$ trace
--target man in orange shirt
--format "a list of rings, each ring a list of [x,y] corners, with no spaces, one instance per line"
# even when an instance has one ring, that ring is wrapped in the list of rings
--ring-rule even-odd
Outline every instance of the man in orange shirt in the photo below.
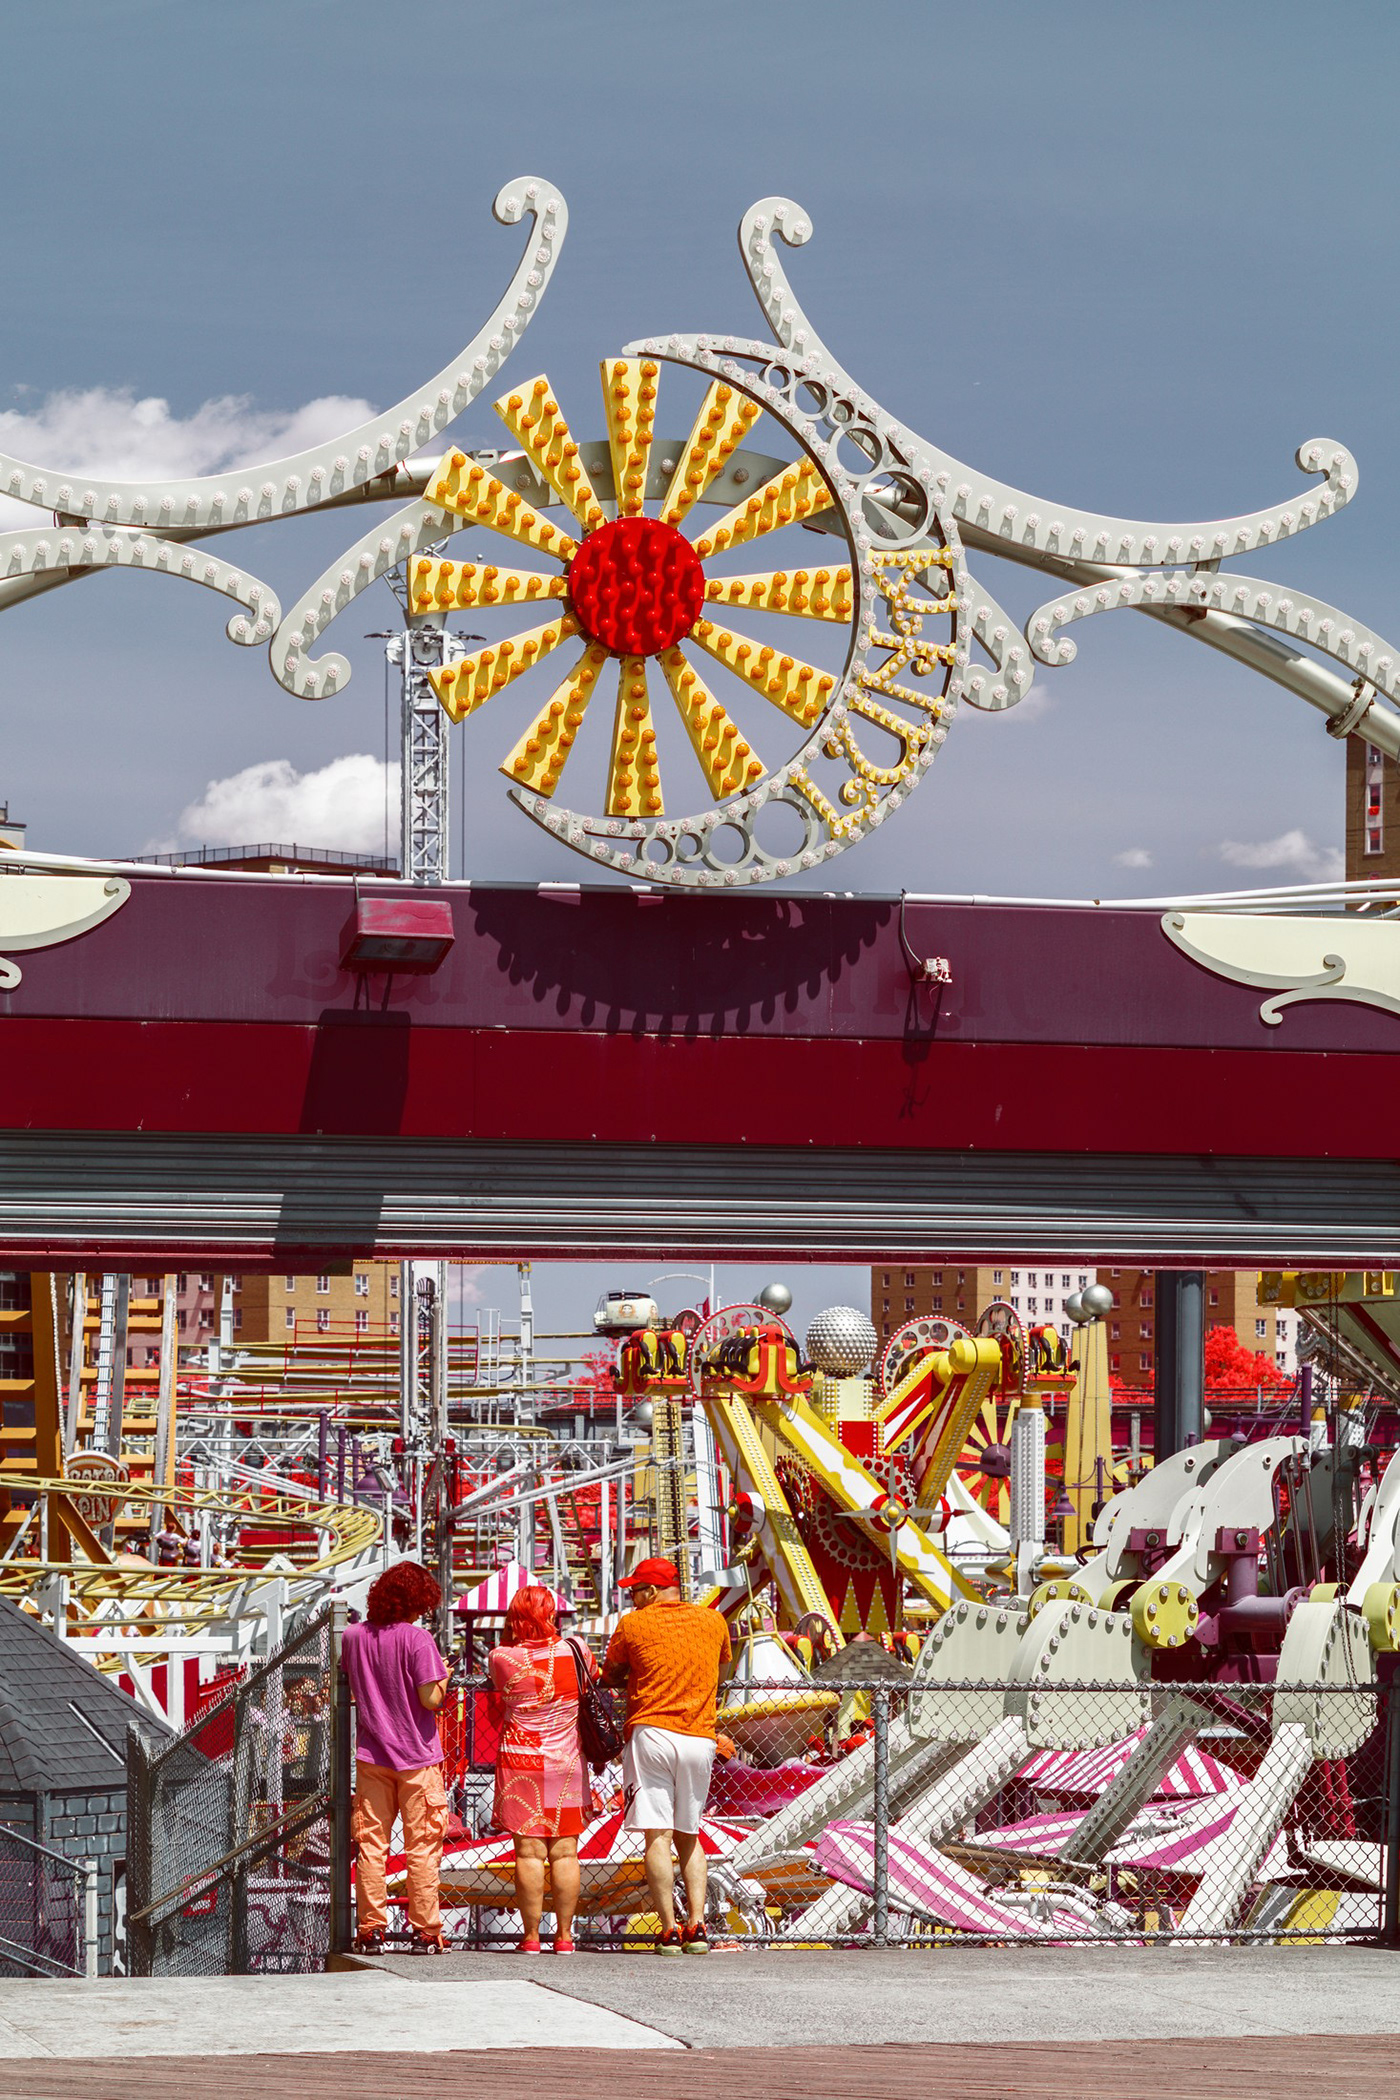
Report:
[[[609,1644],[602,1673],[604,1684],[627,1687],[626,1743],[623,1757],[625,1828],[645,1831],[645,1878],[661,1925],[656,1951],[665,1954],[709,1952],[704,1923],[708,1868],[698,1834],[715,1752],[717,1691],[720,1669],[732,1660],[728,1628],[720,1613],[682,1602],[678,1569],[668,1558],[644,1559],[622,1586],[631,1590],[636,1608],[624,1616]],[[673,1844],[686,1891],[688,1920],[679,1931],[675,1921]]]

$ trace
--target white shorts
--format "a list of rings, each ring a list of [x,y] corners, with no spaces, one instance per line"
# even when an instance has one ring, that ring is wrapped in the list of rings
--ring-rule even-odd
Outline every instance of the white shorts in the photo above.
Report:
[[[716,1745],[711,1739],[680,1734],[644,1723],[634,1728],[627,1740],[623,1753],[624,1827],[629,1830],[669,1830],[697,1834],[709,1787]]]

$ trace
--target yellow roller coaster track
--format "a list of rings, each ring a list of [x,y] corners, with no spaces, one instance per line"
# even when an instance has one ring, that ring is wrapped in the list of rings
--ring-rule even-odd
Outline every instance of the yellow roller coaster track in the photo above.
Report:
[[[69,1608],[81,1619],[120,1620],[124,1606],[144,1624],[158,1619],[168,1631],[189,1630],[227,1617],[249,1585],[266,1579],[268,1570],[250,1563],[208,1568],[167,1568],[117,1557],[103,1546],[83,1511],[109,1500],[113,1513],[140,1506],[194,1518],[209,1516],[314,1531],[320,1536],[317,1557],[297,1565],[292,1581],[312,1580],[375,1549],[382,1537],[381,1518],[368,1508],[325,1500],[281,1484],[220,1490],[56,1478],[17,1475],[1,1484],[27,1498],[36,1497],[34,1516],[9,1558],[0,1563],[0,1596],[27,1597],[44,1578],[67,1577]],[[74,1558],[55,1561],[22,1552],[32,1536],[37,1544],[49,1529],[65,1532],[74,1541]]]

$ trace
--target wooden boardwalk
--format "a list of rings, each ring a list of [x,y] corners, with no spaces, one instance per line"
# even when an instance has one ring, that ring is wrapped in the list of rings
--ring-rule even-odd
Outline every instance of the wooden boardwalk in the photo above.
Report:
[[[1236,2100],[1320,2100],[1335,2093],[1349,2100],[1392,2100],[1400,2088],[1399,2037],[1273,2036],[1229,2039],[977,2045],[908,2045],[671,2051],[511,2050],[390,2055],[358,2053],[8,2060],[0,2068],[4,2100],[183,2100],[202,2092],[238,2100],[443,2100],[443,2095],[522,2100],[567,2089],[571,2100],[739,2100],[903,2100],[934,2093],[942,2100]]]

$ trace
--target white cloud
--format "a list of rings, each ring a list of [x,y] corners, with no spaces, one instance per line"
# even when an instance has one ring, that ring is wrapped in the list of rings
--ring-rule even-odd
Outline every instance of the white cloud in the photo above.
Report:
[[[1232,865],[1246,869],[1286,871],[1305,883],[1341,880],[1345,873],[1345,856],[1340,848],[1317,845],[1301,828],[1294,828],[1270,840],[1255,842],[1224,841],[1219,849],[1219,858]]]
[[[261,762],[208,785],[201,796],[181,813],[178,824],[180,842],[193,845],[230,846],[267,842],[362,852],[383,851],[387,797],[391,851],[395,848],[398,826],[399,766],[362,753],[336,758],[317,771],[299,774],[286,758]]]
[[[1114,864],[1125,869],[1147,869],[1153,865],[1153,855],[1148,849],[1139,846],[1126,849],[1113,856]]]
[[[284,457],[328,440],[370,418],[371,404],[350,397],[323,396],[290,410],[258,411],[248,396],[225,395],[206,400],[187,417],[172,416],[168,400],[155,396],[138,397],[132,388],[95,387],[52,392],[33,408],[0,410],[0,451],[65,477],[103,476],[118,480],[179,479]],[[0,530],[31,524],[46,514],[32,506],[0,497]]]

